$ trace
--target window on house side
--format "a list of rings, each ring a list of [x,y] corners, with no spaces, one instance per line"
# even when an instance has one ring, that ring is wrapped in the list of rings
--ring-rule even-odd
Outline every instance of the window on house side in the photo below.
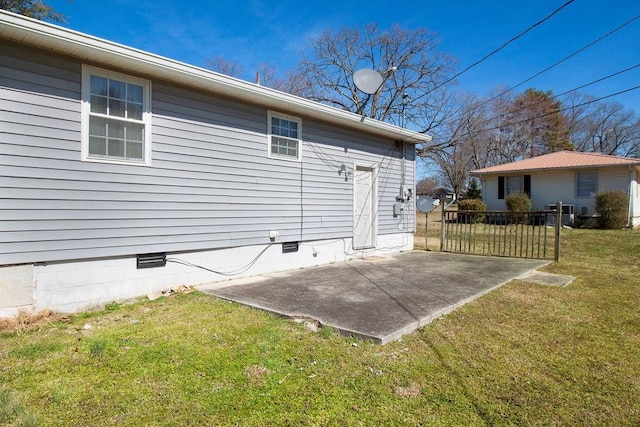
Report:
[[[83,67],[83,129],[82,156],[83,160],[150,164],[150,82],[90,67]]]
[[[298,118],[282,115],[276,113],[270,112],[268,116],[269,130],[269,157],[300,161],[301,157],[301,153],[300,149],[301,143],[301,120]]]
[[[597,172],[577,172],[576,175],[576,197],[595,197],[597,190]]]
[[[519,193],[524,191],[524,185],[523,176],[506,176],[506,195],[514,193]]]

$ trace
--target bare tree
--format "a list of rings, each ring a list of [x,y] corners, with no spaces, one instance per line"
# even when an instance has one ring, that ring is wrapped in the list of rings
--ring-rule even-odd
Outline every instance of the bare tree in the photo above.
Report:
[[[428,177],[421,180],[416,184],[416,191],[417,195],[425,195],[434,196],[439,185],[438,180],[433,177]]]
[[[48,4],[41,0],[0,0],[0,9],[19,14],[36,19],[62,23],[66,22],[66,16],[56,11]]]
[[[449,56],[438,51],[438,40],[436,34],[423,28],[408,30],[396,25],[387,30],[381,30],[375,23],[359,28],[343,28],[336,32],[326,31],[311,41],[311,47],[301,60],[300,71],[309,83],[309,91],[305,94],[310,98],[351,112],[361,112],[369,117],[399,125],[407,125],[421,132],[432,131],[447,113],[443,105],[447,100],[446,91],[453,83],[447,81],[454,69],[455,61]],[[354,72],[363,68],[371,68],[380,72],[384,77],[383,83],[377,92],[370,97],[358,90],[353,81]]]
[[[283,77],[279,77],[278,69],[274,65],[266,63],[259,64],[260,84],[284,92],[303,97],[308,94],[311,86],[310,83],[302,73],[295,71],[288,71]]]
[[[488,116],[490,111],[487,105],[478,97],[466,94],[458,102],[459,107],[458,114],[446,123],[434,139],[445,139],[447,144],[442,144],[443,149],[430,151],[428,155],[438,167],[445,181],[453,188],[457,196],[465,189],[470,170],[483,167],[490,163],[493,154],[494,136],[491,132],[487,132],[487,128],[492,124]]]
[[[204,62],[206,67],[211,70],[229,76],[238,78],[243,74],[243,69],[240,65],[235,62],[220,56],[217,56],[210,59],[206,59]]]
[[[572,136],[575,147],[578,151],[592,152],[629,157],[640,155],[640,119],[632,110],[625,110],[621,104],[614,102],[601,102],[592,104],[581,112],[581,116],[572,130]]]

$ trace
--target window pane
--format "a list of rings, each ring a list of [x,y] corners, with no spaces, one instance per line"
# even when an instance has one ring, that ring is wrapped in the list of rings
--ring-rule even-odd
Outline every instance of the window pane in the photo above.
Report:
[[[128,84],[127,85],[127,95],[126,100],[141,104],[142,104],[143,100],[143,87],[138,85]]]
[[[126,157],[132,159],[138,159],[142,160],[143,158],[143,144],[140,142],[135,142],[127,141],[126,146]]]
[[[125,135],[125,124],[121,122],[114,120],[109,120],[108,125],[108,136],[111,138],[124,139]]]
[[[127,118],[137,120],[142,120],[142,104],[133,103],[128,101],[127,106]]]
[[[288,136],[292,138],[298,139],[297,124],[298,123],[293,122],[289,122]]]
[[[113,157],[120,157],[120,158],[124,157],[124,140],[108,139],[107,146],[107,155]]]
[[[107,95],[107,79],[99,76],[91,75],[90,78],[90,93],[105,96]]]
[[[107,98],[101,96],[91,95],[90,102],[91,107],[90,110],[94,113],[107,114]]]
[[[109,97],[124,100],[126,99],[125,92],[126,94],[126,84],[122,82],[114,80],[109,80]]]
[[[92,136],[102,136],[102,137],[106,136],[106,126],[107,120],[99,117],[90,117],[90,123],[89,134]]]
[[[114,99],[109,99],[109,115],[119,117],[125,117],[125,102],[123,101],[118,100]]]
[[[126,137],[127,141],[133,141],[142,142],[144,134],[144,126],[135,124],[126,124]]]
[[[89,155],[106,156],[106,138],[92,137],[89,138]]]

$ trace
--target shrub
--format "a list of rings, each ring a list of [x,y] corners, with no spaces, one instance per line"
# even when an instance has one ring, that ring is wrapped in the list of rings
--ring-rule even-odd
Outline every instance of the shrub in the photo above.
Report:
[[[517,223],[523,223],[528,215],[522,212],[527,212],[531,211],[532,206],[530,196],[523,192],[518,192],[516,193],[512,193],[506,196],[505,200],[508,210],[512,212],[509,216],[510,221]]]
[[[599,192],[596,196],[597,227],[603,229],[619,229],[628,225],[628,195],[623,191],[616,191]]]
[[[482,200],[474,199],[465,199],[458,201],[458,210],[459,212],[457,216],[458,222],[473,223],[478,223],[484,221],[485,215],[487,208],[486,204]],[[479,213],[460,213],[460,211],[475,211]]]
[[[506,196],[505,200],[507,208],[510,212],[526,212],[530,211],[532,207],[531,200],[528,194],[521,192],[512,193]]]

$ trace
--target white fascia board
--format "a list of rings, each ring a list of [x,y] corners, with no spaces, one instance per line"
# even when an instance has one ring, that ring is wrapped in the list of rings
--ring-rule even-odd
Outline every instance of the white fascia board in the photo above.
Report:
[[[425,143],[431,140],[430,135],[412,131],[345,111],[242,80],[116,43],[64,28],[59,26],[0,10],[0,37],[9,40],[80,59],[94,65],[106,64],[119,70],[135,73],[200,89],[209,92],[219,94],[295,115],[307,117],[375,135],[415,144]]]

